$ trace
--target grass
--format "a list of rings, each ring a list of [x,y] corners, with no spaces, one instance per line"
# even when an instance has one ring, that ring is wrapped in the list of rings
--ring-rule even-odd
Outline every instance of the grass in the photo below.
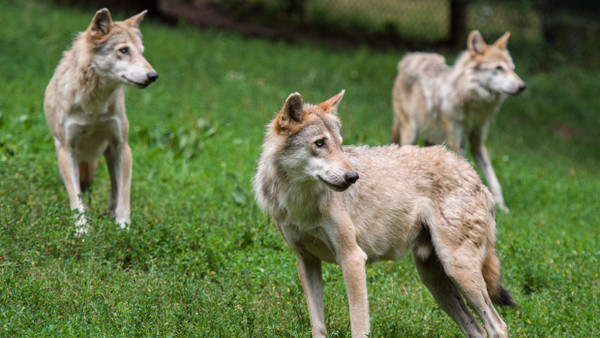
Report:
[[[93,13],[31,1],[3,1],[0,13],[0,257],[0,336],[309,336],[310,325],[302,290],[296,274],[293,255],[269,219],[256,208],[250,186],[266,125],[291,91],[300,91],[308,102],[319,102],[346,88],[346,95],[340,109],[346,144],[386,144],[391,126],[390,90],[400,52],[375,53],[364,50],[331,50],[310,44],[294,45],[194,29],[184,25],[170,29],[153,21],[151,12],[142,26],[148,59],[162,77],[146,90],[125,89],[131,129],[129,141],[134,153],[131,230],[122,232],[110,219],[107,209],[109,183],[106,168],[102,164],[88,198],[92,228],[87,237],[75,238],[72,216],[42,109],[43,93],[63,50],[68,47],[75,33],[86,28]],[[528,88],[521,96],[508,98],[491,130],[488,146],[511,213],[498,215],[499,233],[498,250],[503,263],[504,283],[520,305],[518,310],[499,309],[513,336],[598,336],[600,273],[600,215],[599,132],[600,121],[597,85],[600,71],[559,65],[540,73],[538,54],[514,49],[513,57]],[[461,336],[456,325],[439,309],[419,279],[409,258],[400,263],[381,263],[367,268],[373,336]],[[330,336],[350,336],[347,303],[339,267],[324,265],[326,322]]]

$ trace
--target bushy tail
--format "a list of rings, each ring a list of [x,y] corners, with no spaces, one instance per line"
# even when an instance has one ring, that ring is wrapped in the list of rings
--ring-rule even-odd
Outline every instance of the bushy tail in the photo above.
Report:
[[[501,284],[501,271],[499,258],[494,248],[488,255],[482,270],[483,276],[486,283],[488,293],[493,303],[502,306],[518,307],[516,303],[510,294]]]
[[[97,162],[96,161],[92,162],[78,162],[79,170],[79,178],[81,191],[84,192],[88,190],[93,180],[97,166]]]

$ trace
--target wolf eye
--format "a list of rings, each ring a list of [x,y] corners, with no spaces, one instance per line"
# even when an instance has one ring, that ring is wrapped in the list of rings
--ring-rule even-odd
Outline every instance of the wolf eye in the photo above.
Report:
[[[119,52],[124,55],[130,54],[129,53],[129,48],[127,47],[123,47],[119,49]]]
[[[503,71],[504,70],[503,66],[499,65],[494,68],[498,71]]]
[[[316,141],[315,140],[315,145],[319,148],[321,148],[325,146],[325,139],[320,139]]]

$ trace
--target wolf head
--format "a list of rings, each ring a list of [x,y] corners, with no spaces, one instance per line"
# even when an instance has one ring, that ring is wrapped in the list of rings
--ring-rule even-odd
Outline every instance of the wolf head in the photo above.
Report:
[[[142,36],[139,25],[147,12],[146,10],[124,21],[113,22],[109,11],[105,8],[97,11],[85,33],[86,39],[94,54],[93,61],[95,69],[100,76],[118,81],[139,88],[145,88],[151,83],[158,79],[158,74],[143,56],[144,48],[142,41]]]
[[[319,181],[335,191],[342,191],[346,189],[358,180],[358,173],[353,169],[342,148],[341,124],[337,114],[337,108],[344,94],[343,91],[318,105],[306,105],[300,93],[293,93],[288,97],[273,123],[273,132],[284,139],[282,148],[278,158],[289,179],[296,182]]]
[[[467,42],[468,50],[471,60],[474,60],[476,64],[478,80],[489,89],[498,92],[511,95],[517,95],[526,88],[525,84],[515,72],[515,66],[506,47],[510,34],[508,31],[502,36],[492,45],[487,45],[478,30],[474,30],[469,34]]]

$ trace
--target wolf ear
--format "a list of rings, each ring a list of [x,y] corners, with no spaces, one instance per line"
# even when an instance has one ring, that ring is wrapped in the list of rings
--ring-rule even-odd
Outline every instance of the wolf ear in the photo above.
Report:
[[[112,23],[112,19],[109,10],[104,8],[97,11],[88,29],[88,36],[93,40],[101,40],[102,38],[110,33]]]
[[[508,40],[510,36],[510,32],[507,31],[506,33],[499,38],[498,39],[494,44],[494,46],[498,47],[500,49],[506,49],[506,46],[508,42]]]
[[[302,121],[304,112],[304,101],[301,95],[297,92],[289,95],[280,111],[277,116],[275,125],[276,129],[280,131],[288,128],[292,123],[298,123]]]
[[[330,113],[337,114],[337,109],[344,95],[345,91],[346,90],[342,90],[341,92],[329,99],[324,102],[323,102],[318,106],[321,108],[326,112]]]
[[[487,45],[479,31],[475,30],[469,34],[467,42],[468,49],[472,55],[483,55],[487,49]]]
[[[138,27],[145,16],[147,12],[147,10],[145,10],[135,15],[124,21],[124,22],[130,26],[138,28],[136,27]]]

